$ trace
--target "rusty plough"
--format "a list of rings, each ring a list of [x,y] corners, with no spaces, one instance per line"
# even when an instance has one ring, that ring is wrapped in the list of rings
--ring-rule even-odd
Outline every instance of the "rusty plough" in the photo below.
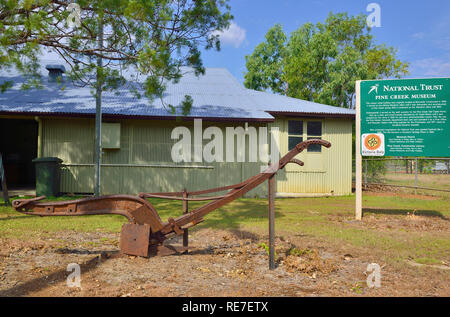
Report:
[[[273,176],[279,169],[283,169],[288,163],[294,163],[303,166],[303,162],[294,157],[313,144],[318,144],[327,148],[331,146],[330,142],[318,139],[313,139],[300,143],[279,160],[278,166],[269,166],[265,171],[250,178],[238,184],[200,191],[160,193],[142,193],[138,196],[126,195],[112,195],[68,201],[54,202],[40,202],[45,196],[29,199],[19,199],[12,202],[16,211],[29,215],[48,216],[71,216],[117,214],[127,218],[129,222],[122,226],[120,241],[120,249],[122,254],[133,255],[147,257],[153,255],[166,255],[183,252],[187,249],[187,229],[201,222],[206,215],[242,196]],[[146,198],[157,198],[183,201],[184,214],[176,218],[169,218],[167,222],[163,222],[153,206]],[[185,234],[185,242],[183,247],[178,247],[162,244],[172,234],[181,235]],[[188,212],[187,205],[189,201],[211,201],[201,207]],[[226,194],[215,196],[202,196],[209,194],[228,190]]]

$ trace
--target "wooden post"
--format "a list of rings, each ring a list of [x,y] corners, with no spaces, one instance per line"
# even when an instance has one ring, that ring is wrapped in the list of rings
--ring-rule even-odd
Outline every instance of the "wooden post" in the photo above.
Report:
[[[269,178],[268,184],[268,188],[269,222],[269,269],[271,270],[275,269],[275,248],[274,244],[275,244],[274,232],[275,226],[274,227],[275,215],[275,174]]]
[[[9,199],[8,191],[6,183],[6,178],[3,163],[2,159],[2,155],[0,152],[0,184],[2,189],[4,201],[5,201],[5,206],[7,206],[10,204]]]
[[[356,120],[355,157],[355,167],[356,171],[355,180],[355,194],[356,198],[355,205],[355,220],[362,220],[362,167],[361,144],[361,113],[360,108],[361,104],[360,89],[360,85],[361,81],[357,81],[355,89],[356,93],[356,116],[355,120]]]
[[[188,229],[184,229],[183,236],[183,247],[188,247]],[[188,212],[188,202],[187,200],[183,200],[183,214],[187,214]],[[186,190],[187,189],[184,189],[183,194],[183,198],[188,198],[188,194]]]

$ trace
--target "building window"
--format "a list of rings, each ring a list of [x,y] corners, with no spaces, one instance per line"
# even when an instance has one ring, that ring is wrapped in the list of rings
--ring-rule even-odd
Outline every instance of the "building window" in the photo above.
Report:
[[[293,149],[297,144],[303,142],[303,121],[288,121],[288,145],[289,151]]]
[[[318,121],[309,121],[311,122],[307,122],[307,140],[314,139],[322,139],[322,122]],[[309,146],[307,151],[310,152],[321,152],[321,145],[317,144],[314,144]]]

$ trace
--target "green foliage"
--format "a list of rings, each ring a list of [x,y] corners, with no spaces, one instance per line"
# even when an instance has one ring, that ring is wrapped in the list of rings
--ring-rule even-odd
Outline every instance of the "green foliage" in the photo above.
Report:
[[[181,114],[184,116],[188,115],[189,114],[193,104],[193,100],[191,96],[187,95],[185,95],[185,96],[179,107],[181,109]],[[169,112],[172,114],[175,114],[180,113],[180,112],[177,112],[177,107],[176,107],[170,104],[168,104],[167,107],[169,108]],[[181,117],[177,117],[177,120],[181,119],[179,118]]]
[[[284,93],[286,88],[282,79],[282,60],[285,53],[286,36],[283,31],[281,25],[277,24],[270,29],[265,36],[266,41],[261,43],[255,48],[254,53],[250,56],[246,56],[246,65],[248,72],[245,76],[245,87],[252,88],[258,90],[263,90],[268,88],[277,93]]]
[[[309,249],[300,249],[293,247],[289,249],[287,253],[289,255],[297,256],[299,257],[313,253],[313,250]]]
[[[379,181],[381,177],[385,175],[387,171],[386,165],[386,161],[381,158],[371,157],[370,156],[370,160],[367,161],[367,176],[369,181]],[[365,169],[365,166],[362,167]]]
[[[187,95],[185,95],[185,97],[181,104],[182,114],[185,115],[189,114],[193,104],[193,100],[191,96]]]
[[[433,169],[434,166],[436,162],[434,160],[420,159],[418,161],[419,173],[432,173]]]
[[[58,53],[71,68],[68,74],[71,79],[82,85],[86,85],[103,91],[116,90],[126,84],[122,73],[127,70],[146,76],[144,83],[130,83],[128,88],[139,97],[137,91],[143,88],[145,96],[151,101],[155,98],[161,98],[168,81],[178,81],[182,74],[182,66],[188,66],[193,68],[197,76],[205,72],[201,59],[200,48],[220,50],[219,36],[216,31],[227,29],[232,18],[227,0],[92,0],[79,0],[75,1],[81,7],[81,26],[69,26],[67,21],[71,11],[66,8],[73,1],[39,0],[6,0],[0,2],[0,68],[15,68],[27,78],[23,88],[40,86],[39,65],[38,55],[45,49]],[[186,114],[193,103],[186,100],[180,105],[182,114]],[[100,30],[103,30],[103,46],[99,46]],[[0,83],[2,91],[10,87],[8,83]],[[103,59],[103,67],[97,67],[97,58]]]
[[[355,292],[357,294],[362,294],[364,289],[364,282],[357,282],[352,286],[351,291]]]
[[[408,64],[396,59],[396,49],[382,45],[376,45],[370,31],[366,24],[366,16],[362,15],[349,17],[346,13],[330,14],[325,22],[315,24],[307,23],[291,33],[288,39],[280,25],[276,25],[267,32],[265,42],[259,44],[251,55],[246,56],[246,66],[248,71],[245,75],[245,80],[244,84],[247,88],[259,90],[269,89],[276,93],[335,106],[352,108],[355,91],[355,80],[379,79],[389,77],[399,78],[408,73]]]
[[[268,255],[270,255],[269,246],[267,245],[263,242],[264,243],[259,244],[259,247],[264,248],[266,251]],[[275,250],[274,254],[274,258],[277,258],[277,254]]]
[[[6,81],[0,84],[0,92],[3,93],[8,89],[12,87],[13,86],[13,82],[11,81]]]

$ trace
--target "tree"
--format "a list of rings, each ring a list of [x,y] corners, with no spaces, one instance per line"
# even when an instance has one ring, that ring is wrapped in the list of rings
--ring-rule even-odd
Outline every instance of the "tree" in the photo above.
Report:
[[[255,49],[251,57],[246,56],[246,65],[248,72],[245,76],[245,87],[259,90],[270,89],[276,93],[285,93],[286,89],[286,84],[283,80],[283,58],[285,55],[285,46],[287,37],[284,33],[280,24],[277,24],[268,31],[265,37],[266,41],[259,44]]]
[[[78,85],[100,86],[102,91],[115,89],[124,83],[123,71],[129,69],[145,76],[142,86],[145,96],[151,99],[162,95],[167,81],[178,81],[182,75],[181,66],[192,66],[198,76],[204,72],[200,52],[201,47],[220,50],[219,36],[214,32],[227,28],[232,17],[226,0],[77,0],[80,10],[79,26],[70,27],[68,22],[69,14],[72,21],[77,20],[69,6],[72,1],[66,0],[5,0],[0,2],[0,68],[14,67],[26,77],[24,88],[40,85],[39,64],[39,56],[45,48],[56,52],[70,67],[68,74]],[[98,45],[100,27],[104,31],[102,48]],[[129,86],[140,98],[138,86]],[[97,57],[105,63],[99,68],[96,62]],[[9,87],[11,83],[1,83],[4,90]],[[189,97],[182,105],[189,107]],[[171,111],[175,111],[175,106],[169,105]]]
[[[259,90],[269,89],[276,93],[298,98],[341,107],[353,108],[355,85],[356,80],[379,79],[389,77],[400,78],[408,73],[408,64],[397,59],[396,54],[396,49],[382,45],[376,45],[368,27],[366,23],[366,16],[362,15],[349,17],[346,13],[330,14],[324,23],[307,23],[290,34],[289,39],[284,33],[281,26],[277,24],[268,31],[265,42],[258,45],[252,54],[246,57],[246,63],[247,71],[244,84],[247,88]]]
[[[137,97],[141,98],[141,90],[150,101],[157,97],[162,97],[167,81],[177,82],[182,77],[182,66],[192,66],[197,76],[204,73],[199,47],[220,49],[219,35],[214,31],[220,31],[227,27],[232,17],[226,0],[78,0],[75,6],[71,1],[55,0],[5,0],[0,3],[0,67],[14,67],[26,77],[23,87],[40,86],[39,61],[38,57],[43,48],[54,50],[70,67],[69,76],[75,84],[95,88],[96,114],[95,194],[100,195],[101,137],[101,100],[103,91],[114,90],[127,84]],[[189,112],[193,101],[189,95],[178,105],[166,105],[171,112],[185,115]],[[127,68],[145,76],[145,80],[132,82],[126,80],[122,74]],[[0,90],[3,91],[11,86],[11,82],[0,83]],[[75,27],[68,26],[75,20]]]

